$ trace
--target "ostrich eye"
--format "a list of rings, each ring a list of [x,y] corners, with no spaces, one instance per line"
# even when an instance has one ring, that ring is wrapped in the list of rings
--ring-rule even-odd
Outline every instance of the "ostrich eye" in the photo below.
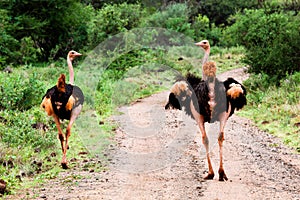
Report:
[[[71,52],[71,54],[74,54],[74,52]]]
[[[203,42],[203,44],[206,44],[206,42]]]

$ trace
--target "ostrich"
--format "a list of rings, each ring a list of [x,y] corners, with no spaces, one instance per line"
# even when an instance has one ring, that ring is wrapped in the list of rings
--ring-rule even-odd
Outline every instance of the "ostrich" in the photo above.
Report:
[[[214,179],[214,173],[209,154],[209,143],[205,128],[205,122],[212,123],[216,121],[220,121],[220,131],[218,137],[220,159],[219,174],[219,181],[228,180],[223,167],[222,152],[222,147],[224,139],[224,129],[227,119],[237,110],[241,109],[246,103],[246,90],[244,86],[232,78],[229,78],[223,82],[219,81],[216,77],[216,66],[215,62],[209,62],[205,61],[202,67],[203,71],[202,72],[205,78],[202,80],[198,77],[192,74],[187,74],[186,79],[176,82],[171,88],[167,104],[165,105],[165,109],[173,108],[181,110],[184,107],[187,114],[197,121],[197,123],[202,134],[202,141],[205,147],[208,164],[208,174],[205,179]]]
[[[68,147],[68,140],[71,134],[71,128],[76,118],[77,118],[81,111],[84,100],[84,96],[80,88],[74,85],[74,72],[72,62],[75,58],[83,55],[73,50],[68,53],[67,57],[67,61],[69,70],[69,84],[66,84],[65,75],[61,74],[56,85],[51,88],[47,90],[46,94],[43,96],[41,106],[45,111],[48,115],[53,117],[57,127],[58,131],[58,138],[60,141],[63,155],[62,159],[61,164],[64,169],[68,169],[67,163],[66,154]],[[70,120],[67,127],[65,136],[63,133],[60,124],[60,120],[65,120],[63,119]]]

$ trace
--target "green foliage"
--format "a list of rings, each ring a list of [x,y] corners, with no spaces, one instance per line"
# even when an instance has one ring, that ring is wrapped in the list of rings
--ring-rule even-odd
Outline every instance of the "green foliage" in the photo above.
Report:
[[[222,40],[223,36],[223,31],[224,27],[220,25],[221,26],[217,26],[213,23],[212,23],[208,17],[204,15],[198,14],[198,16],[194,17],[193,22],[191,28],[192,28],[194,32],[194,36],[193,37],[196,41],[200,41],[201,40],[206,39],[210,41],[211,46],[226,46],[226,41],[224,41]]]
[[[300,20],[299,16],[293,16],[288,13],[274,13],[268,14],[262,9],[258,10],[246,10],[244,14],[240,13],[236,15],[236,23],[228,28],[227,32],[229,37],[235,41],[235,43],[246,46],[246,52],[244,62],[250,65],[250,71],[256,73],[260,73],[262,72],[277,77],[277,82],[283,77],[299,70],[300,62]]]
[[[26,110],[31,108],[39,103],[44,92],[44,85],[40,82],[36,73],[30,75],[22,74],[14,74],[0,73],[0,109],[15,110]],[[28,76],[25,79],[24,76]]]
[[[9,20],[10,18],[8,14],[8,10],[0,9],[0,26],[1,30],[0,35],[0,69],[4,69],[3,68],[2,66],[6,63],[10,63],[20,56],[20,52],[18,51],[19,47],[18,40],[13,37],[11,33],[12,30],[15,29],[15,25],[10,24]]]
[[[40,52],[39,49],[36,48],[34,42],[31,37],[24,37],[21,39],[20,46],[20,50],[21,56],[19,59],[18,57],[19,63],[30,64],[28,63],[33,63],[37,61],[39,56],[40,56]]]
[[[20,178],[27,176],[32,176],[45,170],[49,170],[45,164],[41,168],[34,164],[33,161],[40,161],[43,163],[46,159],[45,157],[46,151],[49,156],[49,151],[54,151],[53,149],[56,145],[56,138],[53,134],[45,133],[41,130],[33,129],[32,124],[39,122],[41,122],[45,124],[52,133],[55,127],[52,121],[51,125],[46,116],[42,112],[38,106],[29,110],[24,111],[12,110],[0,110],[0,175],[0,179],[4,179],[8,183],[6,192],[10,193],[20,185]]]
[[[150,49],[140,49],[138,50],[133,50],[129,52],[123,54],[116,58],[108,67],[102,74],[98,85],[97,92],[97,97],[96,108],[100,115],[104,118],[111,115],[115,108],[129,102],[127,99],[122,101],[123,103],[120,104],[120,101],[115,99],[113,95],[119,92],[117,88],[120,80],[124,79],[124,76],[131,68],[142,65],[157,58],[157,55]],[[136,99],[141,96],[136,96],[132,95],[130,100]],[[119,99],[123,95],[117,95]]]
[[[195,34],[191,28],[191,23],[189,23],[189,9],[186,4],[174,4],[167,7],[163,11],[157,12],[145,18],[141,24],[141,27],[158,27],[176,31],[184,34],[191,37]]]
[[[255,0],[250,0],[246,1],[242,0],[207,0],[205,1],[201,1],[201,2],[198,9],[198,13],[202,13],[200,14],[205,15],[211,20],[211,22],[217,25],[223,24],[227,25],[228,23],[227,19],[232,15],[234,15],[237,11],[241,11],[246,8],[257,8],[258,6],[257,1]]]
[[[88,30],[89,40],[89,44],[92,49],[105,39],[110,36],[116,35],[118,33],[137,27],[140,22],[140,20],[146,12],[141,8],[141,5],[137,4],[133,4],[121,3],[123,4],[106,5],[101,9],[97,11],[95,15],[89,24]]]
[[[18,147],[27,146],[29,143],[32,148],[36,148],[38,147],[43,148],[47,148],[54,145],[54,141],[52,135],[44,135],[42,138],[38,130],[32,128],[32,124],[37,122],[41,122],[45,116],[41,115],[41,111],[37,108],[29,111],[18,112],[11,110],[1,111],[1,119],[2,123],[0,125],[1,138],[2,142],[11,147]]]
[[[283,3],[283,8],[284,10],[295,11],[297,13],[299,13],[300,9],[300,0],[285,0]]]
[[[198,14],[197,18],[196,16],[192,25],[193,30],[194,28],[194,33],[197,38],[207,38],[207,33],[210,29],[210,21],[208,17],[207,16],[203,16],[200,14]]]
[[[221,73],[233,69],[241,68],[245,67],[245,64],[241,62],[242,57],[243,59],[245,49],[241,46],[226,48],[222,48],[217,46],[213,46],[211,49],[211,54],[210,59],[216,62],[217,64],[217,73]]]
[[[247,99],[248,105],[240,113],[244,116],[252,120],[258,127],[271,133],[283,139],[285,143],[295,148],[299,153],[300,145],[299,129],[297,125],[300,121],[299,108],[300,110],[300,71],[280,81],[280,88],[274,84],[270,86],[271,76],[264,74],[253,75],[247,80],[244,83],[248,91]]]
[[[34,61],[36,55],[41,61],[47,61],[50,57],[57,58],[60,56],[65,55],[70,48],[81,49],[85,46],[87,39],[86,25],[90,21],[90,17],[93,10],[90,6],[84,6],[76,0],[39,1],[23,0],[25,1],[1,1],[0,6],[5,9],[2,19],[4,31],[2,34],[6,36],[4,42],[15,45],[12,47],[8,47],[0,51],[8,54],[8,50],[13,50],[12,55],[8,55],[7,62],[21,63],[25,63],[28,61]],[[26,44],[27,47],[23,47],[22,42]],[[37,49],[33,52],[33,48]],[[25,60],[21,59],[25,56]],[[31,53],[35,55],[32,57]],[[31,56],[30,60],[27,59]],[[21,51],[18,50],[20,47]]]
[[[112,0],[114,1],[110,0],[81,0],[81,2],[87,5],[91,5],[90,4],[96,9],[100,9],[106,5],[109,4],[120,4],[124,3],[133,4],[137,4],[141,1],[135,0]]]

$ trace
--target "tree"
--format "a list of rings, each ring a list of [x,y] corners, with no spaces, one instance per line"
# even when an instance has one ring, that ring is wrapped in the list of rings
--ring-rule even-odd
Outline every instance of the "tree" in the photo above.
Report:
[[[245,46],[247,50],[244,61],[250,65],[250,70],[255,73],[260,73],[262,72],[272,76],[276,76],[278,81],[282,78],[289,74],[299,71],[300,61],[300,16],[293,16],[292,13],[277,12],[273,13],[269,13],[264,9],[257,10],[247,10],[244,14],[240,13],[235,16],[236,23],[227,29],[227,36],[234,40],[237,44]]]
[[[11,29],[7,29],[5,26],[5,31],[15,39],[20,42],[25,37],[30,37],[34,45],[39,51],[39,60],[44,61],[48,61],[49,58],[53,57],[54,59],[66,54],[66,52],[72,48],[79,49],[83,48],[87,40],[87,34],[86,30],[87,24],[90,19],[90,13],[93,11],[91,7],[82,5],[78,0],[50,0],[46,1],[40,0],[24,0],[20,1],[0,1],[0,7],[5,8],[9,18],[9,23],[15,26]]]
[[[257,8],[258,4],[257,0],[246,0],[248,1],[240,0],[204,0],[199,2],[199,6],[197,12],[207,16],[210,20],[213,23],[217,25],[223,24],[228,25],[228,21],[227,20],[230,16],[235,14],[236,12],[240,10],[241,11],[245,9],[246,8]]]
[[[18,51],[19,47],[19,43],[17,39],[16,39],[11,35],[11,31],[16,29],[14,24],[10,24],[8,13],[5,9],[0,9],[0,26],[1,30],[0,35],[0,66],[4,65],[4,64],[12,62],[16,57],[20,56]]]

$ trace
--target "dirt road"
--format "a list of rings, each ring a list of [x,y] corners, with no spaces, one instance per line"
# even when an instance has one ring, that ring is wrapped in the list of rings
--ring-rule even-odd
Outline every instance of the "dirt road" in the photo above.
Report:
[[[214,180],[204,181],[203,177],[207,171],[207,165],[202,144],[200,140],[201,136],[195,122],[180,111],[164,110],[167,92],[163,92],[143,99],[127,107],[120,108],[121,115],[113,117],[119,126],[116,131],[115,140],[108,153],[110,163],[107,171],[98,172],[73,169],[67,170],[57,178],[29,191],[21,197],[25,198],[46,199],[125,199],[176,199],[180,200],[189,199],[220,199],[224,200],[241,199],[300,199],[300,154],[293,154],[292,150],[286,147],[276,138],[256,128],[249,120],[235,116],[231,117],[227,123],[225,131],[224,152],[224,168],[229,179],[227,182],[219,182],[216,176]],[[217,139],[218,123],[206,126],[209,134],[212,162],[216,173],[219,161]],[[223,79],[233,73],[242,80],[247,77],[242,70],[236,70],[223,74],[218,78]],[[88,161],[97,163],[97,159]]]

